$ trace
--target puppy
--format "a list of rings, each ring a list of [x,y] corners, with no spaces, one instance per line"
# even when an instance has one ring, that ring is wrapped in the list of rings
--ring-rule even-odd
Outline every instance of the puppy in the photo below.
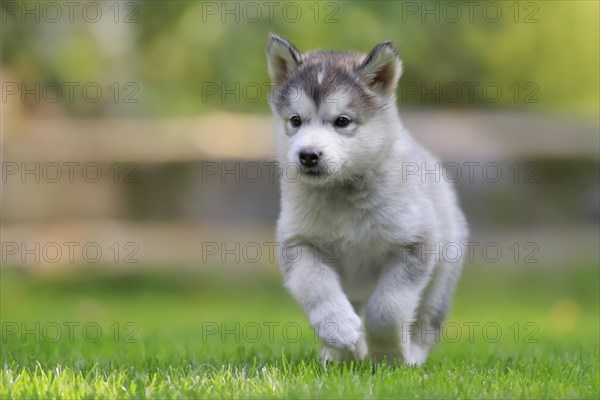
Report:
[[[447,313],[461,270],[468,227],[450,183],[424,172],[441,168],[439,162],[413,139],[401,123],[395,103],[397,82],[402,72],[402,65],[394,45],[389,41],[378,44],[368,54],[351,52],[317,51],[301,52],[287,40],[272,34],[267,49],[268,69],[274,89],[269,99],[275,123],[277,156],[283,172],[281,182],[281,211],[276,230],[277,241],[282,245],[279,261],[285,285],[306,313],[310,322],[322,341],[323,361],[359,360],[368,357],[377,362],[385,359],[389,363],[423,364],[433,344],[439,340],[440,326]]]

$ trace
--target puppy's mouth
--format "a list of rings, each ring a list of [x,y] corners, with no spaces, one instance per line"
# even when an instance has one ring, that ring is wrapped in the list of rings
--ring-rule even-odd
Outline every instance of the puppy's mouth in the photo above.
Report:
[[[323,169],[316,167],[304,167],[300,170],[301,174],[311,177],[317,177],[326,175],[326,173]]]
[[[336,170],[333,164],[324,160],[314,165],[303,165],[299,162],[293,164],[294,168],[284,170],[284,180],[286,176],[292,181],[298,181],[314,185],[325,184],[329,184],[336,181]]]
[[[302,179],[311,183],[316,183],[325,182],[330,175],[328,171],[324,168],[319,166],[308,167],[302,166],[299,170],[300,175]]]

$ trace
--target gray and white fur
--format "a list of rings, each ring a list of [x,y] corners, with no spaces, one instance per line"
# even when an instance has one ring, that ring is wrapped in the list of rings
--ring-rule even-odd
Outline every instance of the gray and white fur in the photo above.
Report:
[[[311,324],[322,340],[323,361],[338,361],[368,357],[375,361],[386,360],[391,363],[423,364],[431,347],[439,339],[440,325],[447,314],[462,266],[468,227],[451,184],[428,174],[407,174],[404,165],[415,165],[431,171],[440,166],[438,160],[415,141],[401,123],[396,106],[396,89],[403,67],[392,42],[381,42],[368,53],[313,51],[302,53],[287,40],[272,34],[267,49],[269,71],[274,88],[270,100],[275,123],[277,156],[284,172],[281,182],[281,211],[276,230],[277,241],[282,245],[279,260],[285,285],[306,313]],[[289,173],[292,166],[298,174]]]

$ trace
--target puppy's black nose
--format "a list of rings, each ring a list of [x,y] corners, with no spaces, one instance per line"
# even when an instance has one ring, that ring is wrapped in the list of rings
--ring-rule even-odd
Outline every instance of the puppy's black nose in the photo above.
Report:
[[[302,149],[299,153],[299,157],[301,164],[307,167],[311,167],[316,165],[318,163],[321,153],[309,148],[310,149]]]

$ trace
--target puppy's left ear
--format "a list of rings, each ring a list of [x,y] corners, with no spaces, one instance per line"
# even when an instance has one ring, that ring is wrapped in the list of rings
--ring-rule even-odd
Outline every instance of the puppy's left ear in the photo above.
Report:
[[[301,54],[297,48],[292,44],[280,36],[270,33],[270,40],[267,49],[268,70],[273,84],[278,84],[285,80],[301,63]]]
[[[366,57],[357,71],[368,85],[377,92],[383,95],[388,96],[394,93],[397,86],[398,79],[400,78],[402,71],[402,64],[396,49],[391,41],[385,41],[375,46]]]

